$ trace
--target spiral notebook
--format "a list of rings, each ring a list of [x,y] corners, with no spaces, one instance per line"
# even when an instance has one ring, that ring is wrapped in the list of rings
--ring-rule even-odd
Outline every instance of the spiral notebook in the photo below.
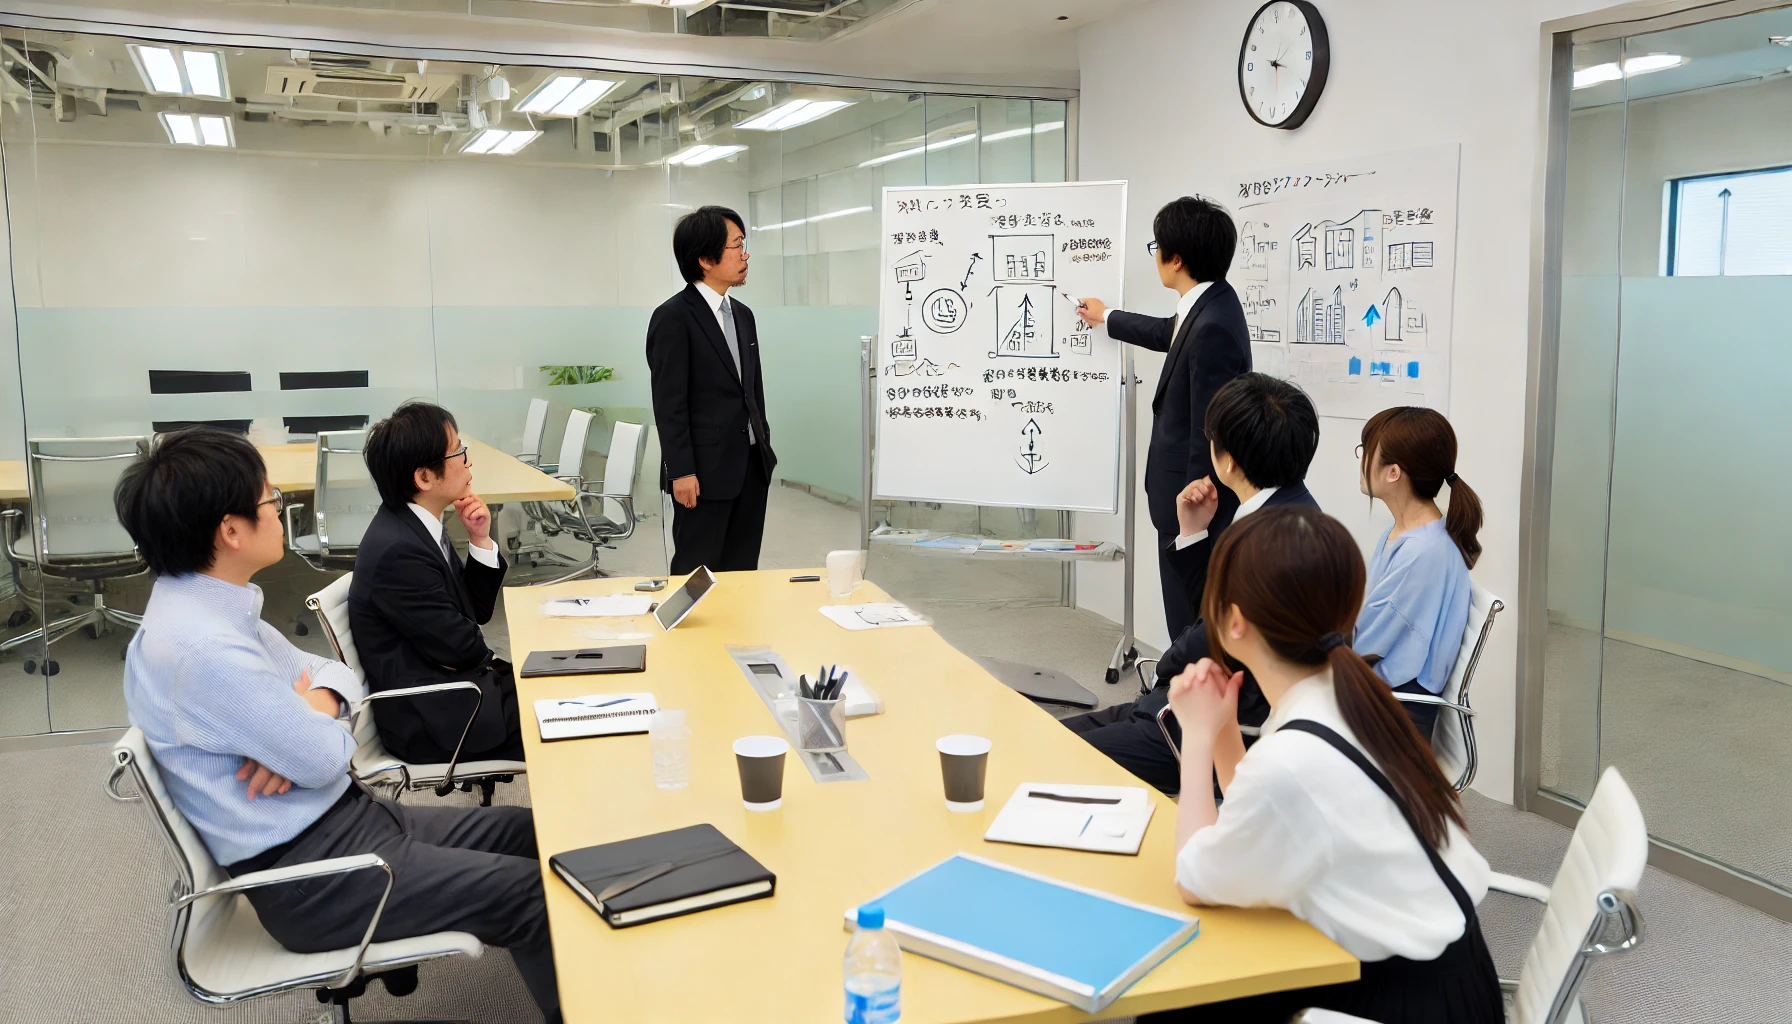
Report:
[[[619,693],[615,694],[595,694],[569,699],[543,699],[533,702],[542,741],[546,742],[558,740],[646,732],[658,708],[652,693]]]

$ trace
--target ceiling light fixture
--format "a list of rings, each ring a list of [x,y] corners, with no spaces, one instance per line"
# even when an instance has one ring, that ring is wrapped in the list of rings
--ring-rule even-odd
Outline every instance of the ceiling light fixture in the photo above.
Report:
[[[736,127],[741,129],[763,131],[781,131],[812,122],[851,105],[853,101],[792,99],[737,123]]]
[[[1063,129],[1064,121],[1046,122],[1036,125],[1031,128],[1018,128],[983,136],[982,141],[986,144],[1024,136],[1032,134],[1038,134]]]
[[[747,149],[744,145],[720,145],[698,144],[686,148],[666,158],[665,163],[669,166],[679,166],[696,167],[732,156]]]
[[[878,166],[911,156],[948,148],[972,141],[978,137],[977,133],[973,132],[920,146],[917,146],[861,162],[857,167],[864,168]]]
[[[1580,89],[1639,75],[1646,74],[1684,65],[1686,61],[1682,55],[1657,53],[1632,57],[1624,61],[1621,68],[1617,62],[1608,62],[1573,71],[1573,89]]]
[[[215,50],[166,47],[131,43],[126,45],[148,91],[154,94],[192,96],[225,99],[229,97],[226,69],[222,53]]]
[[[553,75],[546,79],[514,109],[521,113],[560,117],[574,117],[583,113],[618,84],[611,80],[589,78],[573,75]]]
[[[158,116],[170,143],[184,145],[227,148],[235,146],[233,124],[230,118],[217,115],[198,115],[175,112],[162,112]]]
[[[464,155],[513,155],[540,137],[542,132],[538,130],[509,130],[494,128],[486,128],[478,132],[458,151]]]

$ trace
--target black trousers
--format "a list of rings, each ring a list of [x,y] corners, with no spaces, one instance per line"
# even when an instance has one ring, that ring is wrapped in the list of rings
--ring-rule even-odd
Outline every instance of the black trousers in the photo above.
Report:
[[[1194,623],[1197,615],[1188,598],[1188,582],[1172,563],[1170,556],[1177,534],[1158,532],[1157,543],[1161,589],[1169,637],[1178,637]]]
[[[228,867],[231,874],[365,853],[378,853],[392,869],[392,890],[373,939],[386,941],[443,931],[464,931],[487,943],[509,950],[528,989],[550,1024],[559,1021],[559,1000],[531,810],[518,807],[411,807],[376,799],[357,786],[293,842]],[[358,946],[385,884],[386,874],[376,869],[250,890],[247,895],[265,929],[285,948],[302,954]]]
[[[683,575],[702,565],[713,571],[757,570],[769,490],[769,479],[759,445],[749,445],[745,479],[740,494],[732,499],[710,499],[700,495],[695,507],[687,508],[674,502],[672,526],[674,549],[669,568],[671,575]]]
[[[1160,682],[1153,690],[1136,701],[1063,720],[1063,724],[1111,759],[1149,785],[1166,794],[1176,794],[1180,787],[1180,763],[1157,724],[1155,715],[1167,704],[1169,685]]]
[[[1428,744],[1432,738],[1436,720],[1440,710],[1437,705],[1418,704],[1403,702],[1401,705]],[[1430,692],[1415,680],[1393,688],[1395,692],[1431,696]]]
[[[483,686],[482,710],[497,701],[505,726],[504,739],[496,746],[483,749],[462,749],[459,763],[484,760],[525,760],[515,679],[513,665],[504,659],[493,658],[487,668],[453,678],[466,678],[470,675]],[[382,730],[381,739],[390,754],[412,764],[445,764],[453,754],[453,748],[440,746],[426,733],[399,737]],[[449,734],[458,736],[473,708],[472,694],[450,692],[413,699],[442,717]]]

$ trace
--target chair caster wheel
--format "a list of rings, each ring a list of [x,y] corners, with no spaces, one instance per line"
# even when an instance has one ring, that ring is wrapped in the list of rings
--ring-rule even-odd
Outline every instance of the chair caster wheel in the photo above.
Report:
[[[91,623],[82,629],[88,639],[98,640],[102,634],[102,626],[97,623]]]
[[[1118,669],[1110,667],[1105,671],[1105,681],[1109,684],[1116,684],[1119,680],[1120,674]]]
[[[57,675],[60,670],[59,663],[54,660],[46,660],[41,667],[42,673],[47,677],[51,677]]]
[[[298,636],[306,636],[309,632],[308,626],[302,622],[297,622],[294,626],[294,634]]]
[[[24,625],[31,621],[32,613],[26,609],[17,609],[7,618],[6,622],[7,628],[16,628]]]
[[[22,664],[23,670],[28,674],[36,674],[37,670],[37,663],[35,659],[28,658]]]

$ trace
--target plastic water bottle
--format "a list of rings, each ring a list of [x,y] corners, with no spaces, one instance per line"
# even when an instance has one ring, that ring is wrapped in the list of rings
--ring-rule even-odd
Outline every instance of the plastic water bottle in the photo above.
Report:
[[[651,717],[648,729],[654,781],[658,789],[677,789],[689,787],[691,731],[683,710],[673,709],[660,709]]]
[[[891,1024],[900,1018],[901,951],[894,936],[884,928],[884,912],[880,905],[869,905],[858,908],[856,930],[849,941],[844,958],[845,990],[845,1021],[849,1024]]]

